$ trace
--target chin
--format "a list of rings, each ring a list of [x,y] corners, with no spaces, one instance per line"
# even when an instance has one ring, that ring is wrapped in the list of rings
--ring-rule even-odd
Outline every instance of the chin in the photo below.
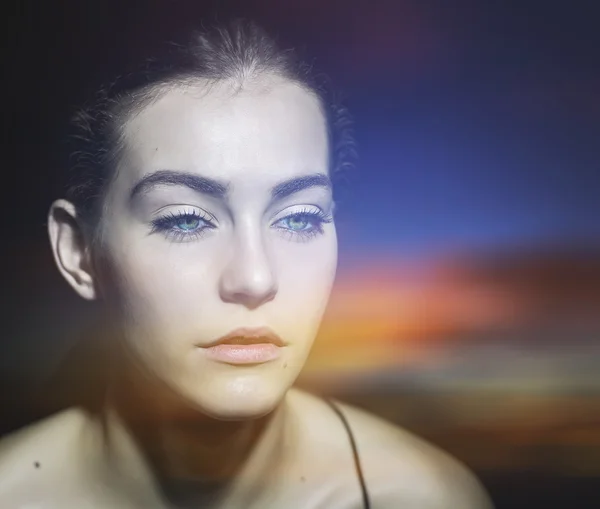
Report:
[[[259,419],[273,412],[281,401],[280,399],[272,401],[258,400],[250,398],[234,398],[228,401],[217,402],[209,407],[205,405],[200,411],[212,418],[225,421],[243,421]]]
[[[190,395],[191,402],[198,411],[214,419],[228,421],[258,419],[274,411],[283,400],[289,387],[281,381],[276,381],[255,377],[238,377],[219,383],[215,383],[202,387],[194,387]]]

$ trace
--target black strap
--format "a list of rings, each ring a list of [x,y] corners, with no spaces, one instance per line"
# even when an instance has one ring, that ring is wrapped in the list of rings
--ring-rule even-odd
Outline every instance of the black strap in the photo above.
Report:
[[[370,509],[371,505],[362,470],[358,453],[357,445],[349,424],[345,416],[337,405],[332,401],[326,398],[326,401],[340,418],[347,432],[351,446],[354,460],[355,467],[359,481],[362,493],[364,506],[365,509]]]

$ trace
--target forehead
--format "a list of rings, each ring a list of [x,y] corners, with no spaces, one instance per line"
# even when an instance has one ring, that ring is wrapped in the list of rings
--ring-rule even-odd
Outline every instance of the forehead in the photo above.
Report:
[[[153,171],[168,169],[199,173],[210,178],[234,181],[251,177],[270,182],[309,173],[328,173],[328,140],[325,119],[316,96],[295,83],[282,80],[273,80],[269,82],[255,83],[237,91],[228,83],[172,89],[144,108],[125,124],[124,131],[125,147],[124,160],[128,163],[119,170],[120,177],[132,182]]]

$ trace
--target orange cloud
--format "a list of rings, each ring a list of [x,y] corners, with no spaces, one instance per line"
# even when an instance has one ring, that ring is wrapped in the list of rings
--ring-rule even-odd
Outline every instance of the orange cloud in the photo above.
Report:
[[[308,371],[358,371],[392,367],[417,362],[427,356],[429,351],[438,344],[485,336],[490,331],[526,330],[533,323],[537,323],[551,299],[562,302],[564,285],[557,285],[553,291],[549,283],[556,274],[555,263],[544,273],[544,256],[538,254],[538,258],[516,256],[504,261],[461,259],[438,261],[417,265],[400,260],[369,260],[340,274],[317,342],[307,367]],[[574,292],[573,298],[586,301],[575,307],[583,309],[591,302],[596,302],[600,289],[600,283],[594,292]],[[572,267],[581,272],[581,263],[567,259],[563,264],[567,273]],[[548,314],[547,320],[556,318],[556,312]],[[573,284],[574,275],[568,279]]]

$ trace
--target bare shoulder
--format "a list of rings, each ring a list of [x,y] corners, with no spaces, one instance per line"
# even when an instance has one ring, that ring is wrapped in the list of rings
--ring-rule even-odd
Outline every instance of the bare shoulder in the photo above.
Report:
[[[70,409],[37,422],[10,434],[0,439],[0,506],[15,499],[20,499],[23,493],[31,492],[33,487],[48,483],[58,476],[64,473],[69,461],[74,442],[83,424],[85,418],[83,412],[76,409]]]
[[[465,466],[442,451],[411,433],[362,409],[336,401],[336,405],[348,422],[356,443],[365,482],[373,507],[379,509],[401,507],[410,509],[490,509],[492,506],[487,495],[475,477]],[[340,418],[335,416],[331,422],[331,434],[335,425],[336,434],[345,438],[340,443],[350,451],[349,438],[340,433]],[[302,393],[303,405],[328,407],[321,399]],[[362,507],[361,502],[357,501],[352,507]]]
[[[366,482],[374,502],[380,501],[376,507],[395,507],[398,503],[406,504],[406,508],[457,509],[490,509],[491,504],[485,492],[473,474],[462,464],[442,451],[411,433],[370,413],[347,404],[336,402],[346,417],[355,437]]]

